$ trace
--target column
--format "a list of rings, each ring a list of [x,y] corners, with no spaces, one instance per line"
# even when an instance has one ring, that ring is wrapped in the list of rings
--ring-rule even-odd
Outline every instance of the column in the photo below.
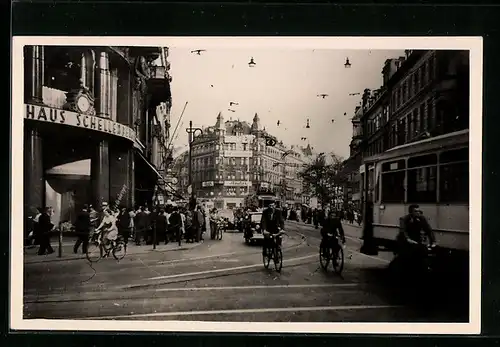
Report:
[[[109,198],[110,185],[109,164],[109,147],[108,142],[103,140],[99,142],[94,150],[93,156],[91,159],[91,170],[92,192],[92,200],[94,205],[97,209],[103,201],[110,203]]]
[[[95,89],[95,77],[94,79],[95,73],[95,55],[94,51],[90,50],[86,50],[82,53],[81,62],[81,79],[84,86],[88,88],[93,94]]]
[[[44,207],[45,193],[43,167],[43,163],[42,140],[41,136],[36,128],[28,128],[25,130],[24,147],[24,210],[25,216],[24,221],[27,222],[27,218],[30,216],[35,217],[37,207]],[[25,225],[25,232],[27,225]]]
[[[121,197],[119,204],[125,206],[130,206],[131,184],[131,179],[130,177],[132,172],[130,169],[133,158],[131,154],[131,150],[122,143],[116,143],[110,144],[109,157],[109,162],[110,170],[109,168],[110,182],[110,203],[114,204],[120,195]]]
[[[110,81],[109,70],[109,57],[107,52],[99,52],[98,61],[98,65],[96,77],[95,93],[96,101],[96,113],[98,117],[109,118],[110,116],[109,108],[110,104],[109,100],[110,98],[110,86],[109,79]]]
[[[25,102],[29,103],[42,104],[43,100],[42,94],[44,79],[44,46],[25,46],[24,52],[25,94]]]

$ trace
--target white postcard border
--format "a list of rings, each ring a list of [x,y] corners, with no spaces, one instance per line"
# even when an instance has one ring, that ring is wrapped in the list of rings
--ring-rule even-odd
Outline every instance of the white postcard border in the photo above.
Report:
[[[479,334],[481,326],[481,234],[482,166],[482,130],[483,42],[482,37],[244,37],[123,37],[19,36],[12,39],[12,99],[11,190],[12,202],[11,206],[10,255],[11,272],[10,283],[10,328],[14,330],[50,330],[75,331],[76,326],[82,331],[136,331],[209,332],[282,333],[313,333],[424,334]],[[17,232],[23,225],[23,95],[23,45],[45,45],[142,46],[193,47],[202,46],[206,49],[213,48],[240,48],[339,49],[362,50],[393,49],[435,49],[446,50],[451,49],[470,50],[470,231],[470,316],[469,323],[271,323],[265,322],[257,323],[174,321],[111,321],[23,319],[23,240],[22,233]]]

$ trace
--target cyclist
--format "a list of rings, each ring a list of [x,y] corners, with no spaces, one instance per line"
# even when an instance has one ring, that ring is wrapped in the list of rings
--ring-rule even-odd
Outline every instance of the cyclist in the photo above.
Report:
[[[323,245],[327,242],[337,242],[337,238],[333,237],[328,237],[328,233],[329,234],[337,235],[337,231],[340,236],[340,240],[344,245],[346,241],[344,231],[339,217],[338,216],[336,211],[332,209],[329,212],[326,219],[323,222],[321,230],[321,234],[322,238],[321,245]],[[331,245],[333,249],[338,249],[336,248],[341,246],[337,243]]]
[[[420,247],[414,247],[422,245],[423,240],[420,233],[423,231],[429,241],[431,247],[435,247],[435,236],[433,231],[424,215],[419,209],[419,205],[413,204],[409,206],[409,214],[402,218],[402,228],[398,238],[400,248],[400,252],[403,257],[408,260],[415,260]]]
[[[106,208],[103,212],[104,216],[100,224],[96,229],[95,232],[99,232],[104,229],[102,236],[102,242],[105,244],[111,242],[113,247],[115,247],[118,234],[118,229],[116,225],[116,218],[110,209]]]
[[[261,219],[261,229],[271,234],[276,234],[280,232],[284,227],[284,222],[283,217],[281,211],[277,210],[274,203],[270,203],[268,207],[263,213]],[[266,249],[272,245],[270,237],[264,234],[264,239],[262,252],[264,257],[266,254]]]

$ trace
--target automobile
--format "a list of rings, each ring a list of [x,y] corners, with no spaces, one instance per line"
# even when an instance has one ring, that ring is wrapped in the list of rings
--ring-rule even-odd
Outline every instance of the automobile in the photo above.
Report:
[[[262,233],[261,226],[262,212],[250,212],[248,220],[246,224],[245,222],[245,226],[243,235],[246,243],[250,243],[265,239]]]
[[[233,211],[228,209],[224,209],[219,211],[219,217],[220,217],[226,221],[226,226],[227,230],[235,230],[236,228]]]

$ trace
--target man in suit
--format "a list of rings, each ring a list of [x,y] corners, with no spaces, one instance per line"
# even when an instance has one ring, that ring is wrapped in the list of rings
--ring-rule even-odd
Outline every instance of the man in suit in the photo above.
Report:
[[[91,225],[90,213],[88,211],[88,206],[84,204],[82,211],[79,213],[75,222],[75,230],[78,238],[74,246],[74,254],[78,253],[78,250],[81,244],[83,253],[86,253],[89,242],[89,236]]]
[[[40,249],[39,247],[38,255],[42,255],[49,254],[53,253],[54,251],[50,244],[50,234],[54,226],[51,221],[52,210],[51,207],[46,207],[43,212],[40,216],[38,221],[39,225]]]
[[[276,234],[281,231],[284,227],[284,222],[282,212],[276,208],[274,203],[271,203],[267,209],[263,213],[261,219],[261,229],[270,233],[271,234]],[[271,242],[270,238],[265,237],[262,251],[264,256],[266,248],[270,246]]]

